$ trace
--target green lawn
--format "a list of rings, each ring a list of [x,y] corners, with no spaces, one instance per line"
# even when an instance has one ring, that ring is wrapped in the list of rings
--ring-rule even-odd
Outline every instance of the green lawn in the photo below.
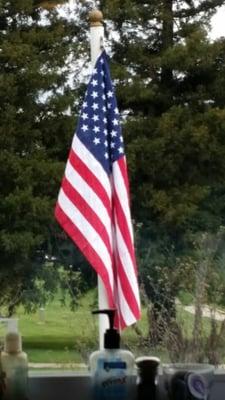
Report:
[[[62,306],[58,298],[46,306],[45,311],[45,322],[40,322],[40,317],[38,312],[31,314],[26,314],[21,306],[16,315],[19,319],[19,328],[23,338],[23,349],[28,353],[29,361],[33,363],[86,363],[89,355],[93,350],[98,348],[98,317],[91,314],[91,310],[96,302],[96,295],[95,291],[91,291],[83,297],[80,302],[79,307],[71,312],[69,305]],[[144,347],[137,335],[132,328],[128,328],[122,335],[122,343],[137,355],[152,354],[152,349]],[[178,316],[183,322],[187,334],[191,332],[193,321],[193,316],[185,311],[179,311]],[[137,325],[145,335],[147,333],[147,322],[144,309],[141,321]],[[153,354],[159,356],[167,362],[168,356],[164,349],[155,349]],[[208,320],[205,325],[207,330],[209,325]]]
[[[90,314],[96,302],[96,291],[89,291],[81,300],[78,307],[73,312],[68,305],[64,306],[60,303],[59,297],[45,307],[45,322],[41,322],[39,312],[28,314],[25,313],[22,306],[17,311],[15,317],[19,317],[19,329],[23,338],[23,349],[28,353],[29,361],[33,363],[86,363],[90,352],[98,348],[98,317]],[[132,328],[128,328],[123,335],[122,341],[128,342],[131,349],[136,348],[137,337]],[[147,326],[146,318],[143,316],[142,320],[138,323],[143,332],[146,332]]]
[[[45,322],[40,322],[40,317],[38,312],[34,314],[24,314],[23,309],[18,310],[19,324],[20,330],[23,336],[24,349],[28,354],[30,362],[46,363],[57,362],[70,363],[72,362],[77,363],[85,361],[88,349],[97,345],[97,320],[92,316],[91,311],[92,305],[94,301],[95,292],[89,292],[81,301],[79,306],[76,310],[71,311],[69,305],[63,306],[57,298],[45,307]]]

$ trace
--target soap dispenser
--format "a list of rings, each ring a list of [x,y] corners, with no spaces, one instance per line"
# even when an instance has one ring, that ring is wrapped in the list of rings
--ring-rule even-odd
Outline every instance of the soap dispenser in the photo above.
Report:
[[[106,310],[93,311],[93,314],[106,314],[109,319],[109,329],[107,329],[104,335],[104,349],[92,353],[89,360],[89,365],[91,373],[92,379],[93,396],[95,400],[124,400],[132,398],[130,393],[132,382],[132,376],[134,373],[135,360],[133,354],[129,351],[120,349],[120,335],[117,329],[114,328],[114,319],[116,310],[112,309],[104,309]]]
[[[27,355],[22,350],[22,346],[21,337],[18,332],[8,332],[5,337],[4,349],[1,353],[1,370],[4,377],[5,387],[5,392],[3,398],[5,400],[27,400],[28,372],[28,364]]]

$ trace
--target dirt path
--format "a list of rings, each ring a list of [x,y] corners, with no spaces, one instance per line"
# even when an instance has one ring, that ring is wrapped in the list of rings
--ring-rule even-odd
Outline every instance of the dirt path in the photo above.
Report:
[[[204,305],[203,308],[203,317],[211,318],[212,317],[219,321],[223,321],[225,318],[225,311],[224,311],[217,309],[215,311],[207,305]],[[186,306],[185,305],[184,310],[192,314],[196,313],[195,312],[195,307],[192,305],[188,306]]]

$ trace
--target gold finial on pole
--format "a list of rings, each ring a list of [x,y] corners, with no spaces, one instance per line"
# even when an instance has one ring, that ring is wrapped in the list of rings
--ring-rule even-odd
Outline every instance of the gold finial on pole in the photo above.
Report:
[[[104,25],[102,24],[103,20],[103,15],[101,11],[96,9],[94,10],[92,10],[89,14],[89,18],[91,28],[92,27],[96,27]]]

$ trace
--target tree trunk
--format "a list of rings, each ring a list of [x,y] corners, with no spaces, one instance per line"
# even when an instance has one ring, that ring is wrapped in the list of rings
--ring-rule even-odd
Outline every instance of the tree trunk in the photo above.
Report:
[[[193,327],[193,354],[195,362],[203,362],[202,358],[203,354],[202,350],[203,346],[202,339],[203,341],[202,334],[202,327],[203,329],[202,322],[203,311],[202,309],[204,301],[206,284],[206,278],[208,266],[207,261],[204,260],[200,262],[199,270],[196,271],[195,305],[194,326]]]
[[[162,50],[163,52],[167,50],[169,48],[173,46],[173,0],[164,0],[163,4],[162,13]],[[170,88],[172,84],[173,78],[173,73],[171,68],[167,67],[162,67],[161,79],[162,85],[166,88]]]
[[[165,340],[165,334],[167,335],[174,320],[176,316],[175,300],[172,294],[167,291],[165,292],[161,287],[160,295],[158,299],[154,299],[151,306],[148,311],[149,333],[149,339],[152,346],[155,346],[161,343]]]

